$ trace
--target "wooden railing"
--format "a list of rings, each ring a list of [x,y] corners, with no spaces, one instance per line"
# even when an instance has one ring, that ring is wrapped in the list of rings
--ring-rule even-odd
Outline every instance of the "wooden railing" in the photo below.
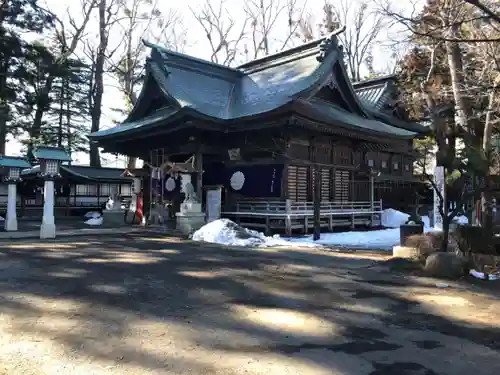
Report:
[[[314,207],[314,202],[294,202],[290,200],[283,201],[273,200],[242,200],[236,202],[231,206],[225,208],[221,215],[228,217],[233,217],[236,221],[251,227],[263,227],[269,232],[273,229],[284,229],[287,234],[291,234],[293,229],[304,229],[304,233],[313,225]],[[353,228],[357,225],[364,225],[375,226],[380,225],[381,214],[383,205],[381,200],[369,202],[352,201],[350,202],[320,202],[320,225],[331,230],[336,226],[350,226]],[[240,222],[245,219],[245,223]]]
[[[241,215],[250,214],[271,216],[280,215],[313,215],[314,211],[314,202],[271,201],[238,201],[231,207],[226,208],[224,213],[228,214]],[[382,200],[372,202],[320,202],[320,215],[329,215],[359,214],[363,214],[382,211]]]

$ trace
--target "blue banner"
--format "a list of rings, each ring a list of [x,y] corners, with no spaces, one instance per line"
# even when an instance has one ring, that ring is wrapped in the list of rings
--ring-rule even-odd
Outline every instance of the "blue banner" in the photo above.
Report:
[[[281,164],[270,164],[237,166],[227,166],[222,163],[215,163],[204,166],[203,185],[207,186],[214,185],[221,185],[230,191],[249,197],[261,198],[274,197],[281,197],[281,186],[284,166]]]

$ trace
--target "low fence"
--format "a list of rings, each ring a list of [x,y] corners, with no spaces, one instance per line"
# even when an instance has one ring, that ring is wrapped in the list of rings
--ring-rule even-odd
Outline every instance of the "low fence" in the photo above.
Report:
[[[263,228],[268,234],[275,230],[283,230],[287,235],[291,235],[294,230],[301,230],[306,234],[314,225],[314,202],[296,202],[289,200],[284,201],[268,200],[240,200],[225,208],[221,215],[231,218],[242,225],[255,228]],[[320,202],[320,226],[332,231],[334,227],[349,226],[353,228],[357,226],[368,226],[372,227],[381,225],[382,200],[370,202],[362,201]]]

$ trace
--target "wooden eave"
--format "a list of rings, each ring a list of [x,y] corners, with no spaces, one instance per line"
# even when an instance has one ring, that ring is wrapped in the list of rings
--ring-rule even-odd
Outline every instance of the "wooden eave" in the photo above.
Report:
[[[353,130],[339,122],[331,121],[333,122],[318,121],[317,119],[311,118],[306,115],[293,115],[294,121],[290,124],[293,126],[300,127],[311,130],[318,131],[322,133],[339,135],[356,140],[362,140],[380,143],[387,143],[389,144],[399,142],[407,138],[391,137],[387,135],[373,132],[362,132]]]

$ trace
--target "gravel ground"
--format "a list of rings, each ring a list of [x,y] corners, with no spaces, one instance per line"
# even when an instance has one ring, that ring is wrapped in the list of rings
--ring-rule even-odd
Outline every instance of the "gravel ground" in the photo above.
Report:
[[[331,374],[346,375],[488,375],[500,373],[500,301],[497,294],[477,286],[450,283],[448,288],[437,288],[435,280],[391,274],[385,266],[373,262],[384,257],[362,253],[345,254],[312,250],[238,249],[195,244],[165,237],[142,237],[138,234],[113,238],[109,236],[59,240],[51,242],[23,241],[0,242],[0,374],[18,375],[39,374],[141,374],[226,375],[230,374],[315,375]]]

